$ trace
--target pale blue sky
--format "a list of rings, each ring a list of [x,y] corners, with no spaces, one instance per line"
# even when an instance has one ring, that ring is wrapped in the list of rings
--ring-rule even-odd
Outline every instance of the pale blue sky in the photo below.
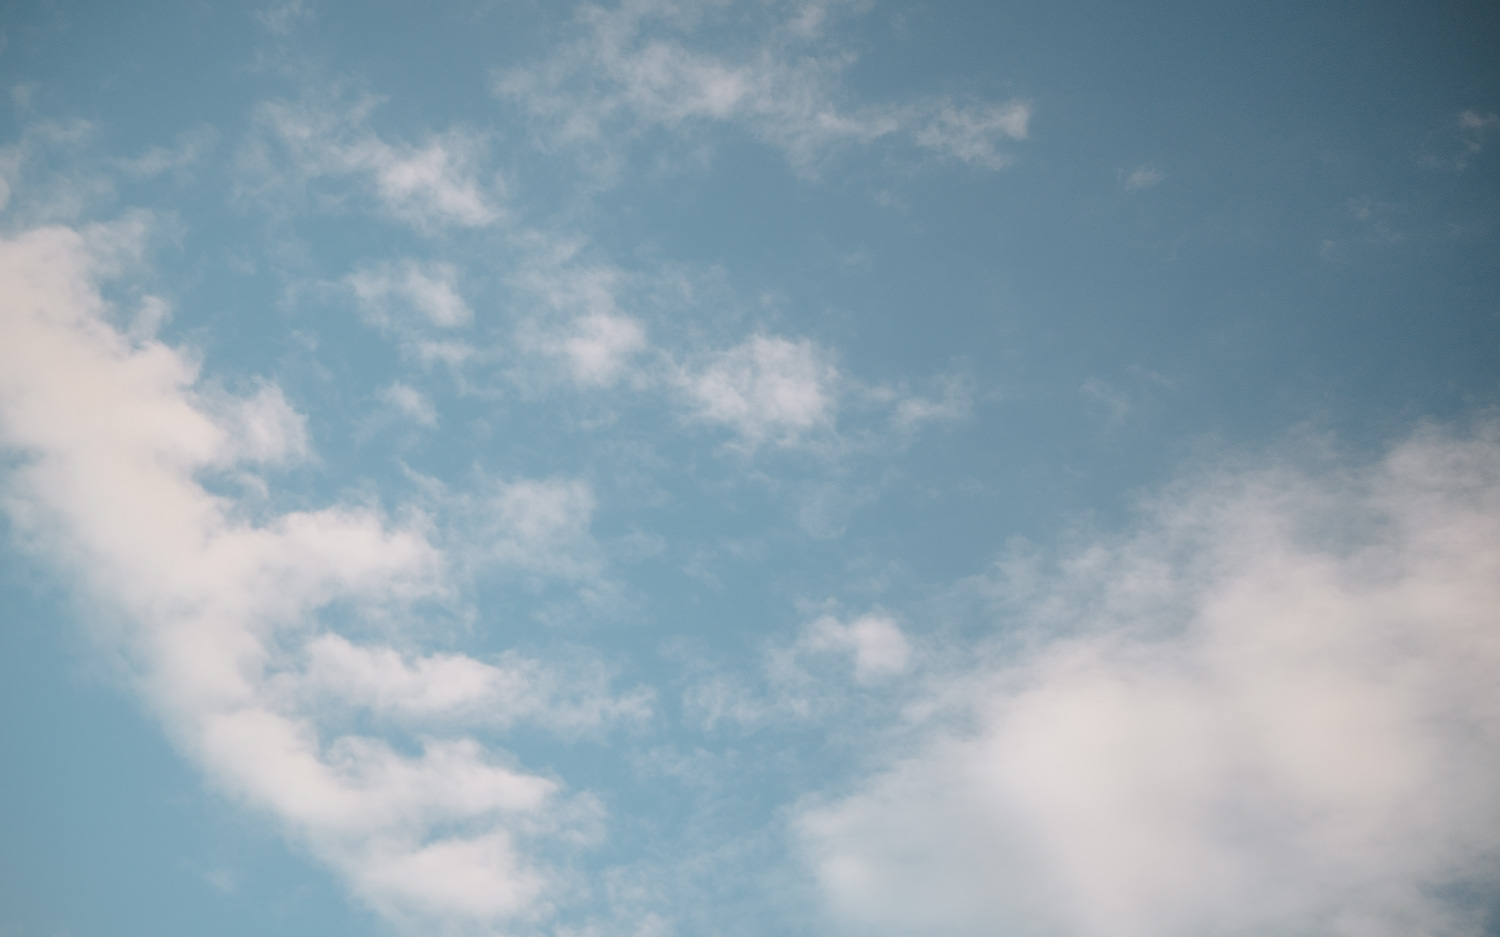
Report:
[[[983,935],[1500,934],[1500,380],[1500,13],[1486,4],[889,3],[831,0],[233,4],[52,2],[0,11],[0,937],[111,934]]]

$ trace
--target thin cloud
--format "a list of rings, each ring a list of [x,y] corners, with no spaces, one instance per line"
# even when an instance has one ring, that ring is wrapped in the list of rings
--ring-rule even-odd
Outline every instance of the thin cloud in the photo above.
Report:
[[[352,104],[321,106],[306,102],[266,102],[257,107],[254,116],[256,130],[239,156],[242,195],[275,206],[279,200],[304,197],[305,190],[316,182],[346,180],[355,181],[359,192],[387,214],[424,232],[450,228],[480,228],[496,223],[502,216],[493,188],[481,181],[479,164],[484,142],[477,134],[458,128],[430,135],[419,144],[387,141],[368,126],[374,102],[364,101]]]
[[[577,16],[582,37],[530,65],[497,71],[493,90],[537,119],[546,146],[598,148],[653,126],[684,132],[696,125],[736,124],[756,138],[782,150],[795,168],[810,175],[837,148],[897,138],[946,158],[988,169],[1000,169],[1012,160],[1005,144],[1027,138],[1031,109],[1025,102],[959,102],[945,97],[882,105],[846,104],[841,78],[855,58],[846,51],[810,41],[821,37],[830,4],[807,5],[791,10],[750,47],[731,54],[694,47],[695,30],[709,11],[662,4],[626,3],[612,10],[586,4]]]

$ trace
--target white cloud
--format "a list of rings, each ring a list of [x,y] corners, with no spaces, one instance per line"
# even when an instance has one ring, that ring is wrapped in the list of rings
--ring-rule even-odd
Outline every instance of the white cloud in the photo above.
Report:
[[[1003,143],[1026,138],[1030,109],[1024,102],[960,104],[944,98],[881,106],[841,106],[840,77],[855,58],[839,48],[820,51],[808,43],[822,36],[829,4],[803,4],[766,30],[754,47],[720,55],[691,48],[687,35],[712,13],[703,8],[666,3],[626,3],[613,10],[584,5],[578,18],[585,35],[535,64],[497,72],[494,89],[503,98],[518,103],[545,124],[551,146],[607,145],[640,129],[655,126],[677,130],[713,122],[741,124],[758,139],[783,149],[795,167],[810,172],[835,147],[898,137],[947,157],[993,170],[1009,161]]]
[[[556,782],[524,773],[469,738],[425,739],[418,754],[401,754],[383,740],[330,728],[319,709],[300,704],[336,675],[356,704],[401,708],[413,723],[465,696],[461,678],[501,686],[487,666],[452,654],[398,660],[381,647],[358,649],[318,631],[319,609],[335,601],[394,621],[416,599],[444,597],[446,559],[427,539],[420,518],[396,527],[369,507],[334,507],[247,520],[231,500],[205,490],[197,474],[247,461],[272,461],[306,454],[303,423],[272,384],[243,401],[200,390],[190,357],[154,339],[131,339],[116,329],[95,281],[110,267],[122,268],[135,225],[121,228],[42,228],[0,243],[0,440],[21,459],[4,481],[3,503],[21,537],[74,569],[117,630],[106,633],[139,691],[175,741],[225,792],[273,818],[337,871],[371,906],[415,930],[491,928],[507,917],[531,914],[555,882],[546,870],[525,855],[523,842],[597,815],[587,798],[565,798]],[[500,509],[518,549],[551,550],[586,495],[530,498],[502,492]],[[289,693],[305,660],[319,661],[307,686]]]
[[[574,240],[548,238],[534,234],[524,240],[528,255],[510,279],[514,286],[537,299],[542,315],[531,325],[522,343],[528,348],[563,360],[570,379],[585,387],[610,386],[629,374],[634,360],[649,347],[644,327],[636,318],[621,311],[617,297],[631,286],[633,278],[610,264],[583,262],[578,257],[583,244]]]
[[[833,914],[849,932],[867,934],[1069,933],[1085,937],[1168,937],[1191,934],[1476,935],[1484,932],[1500,866],[1500,577],[1500,431],[1490,425],[1471,438],[1423,432],[1371,468],[1310,473],[1285,467],[1222,473],[1167,492],[1134,536],[1082,547],[1047,574],[1034,563],[1015,565],[995,586],[1008,633],[1025,636],[981,655],[980,669],[948,674],[936,703],[959,701],[962,730],[937,725],[852,794],[803,808],[795,825]]]
[[[527,721],[565,732],[589,730],[616,721],[639,722],[651,717],[652,695],[640,688],[622,696],[612,693],[609,672],[594,663],[561,670],[510,652],[491,664],[460,654],[403,654],[390,647],[356,645],[340,635],[327,632],[304,645],[305,664],[285,682],[283,692],[310,704],[358,709],[397,723],[510,726]]]
[[[485,227],[502,217],[490,187],[480,181],[478,164],[483,140],[475,134],[458,128],[428,136],[424,143],[388,142],[368,127],[372,102],[338,108],[270,101],[256,108],[255,120],[258,131],[241,155],[241,173],[250,193],[261,197],[299,195],[312,181],[353,177],[362,181],[365,193],[389,214],[424,231],[446,227]]]
[[[628,317],[615,315],[593,314],[577,319],[560,344],[570,363],[573,375],[579,383],[591,385],[606,385],[613,382],[623,371],[631,357],[646,347],[645,333],[639,323]]]
[[[98,138],[98,126],[86,121],[41,121],[26,125],[16,142],[0,147],[0,209],[9,212],[11,229],[56,222],[72,222],[88,214],[90,209],[109,201],[114,195],[114,181],[86,159],[89,145]]]
[[[472,322],[473,313],[458,291],[458,272],[452,264],[438,262],[422,263],[409,258],[402,261],[363,266],[348,276],[346,281],[353,292],[362,313],[375,324],[389,328],[403,322],[403,316],[415,311],[421,324],[451,329]]]
[[[853,656],[856,680],[864,684],[904,673],[908,668],[911,657],[911,648],[900,628],[887,616],[867,615],[845,624],[830,616],[821,617],[810,626],[800,643],[803,648],[813,651],[842,651]]]
[[[807,341],[795,342],[782,338],[757,335],[715,357],[699,370],[683,373],[678,379],[698,418],[732,427],[746,445],[753,447],[764,442],[792,444],[821,429],[831,428],[837,407],[838,373],[820,350]]]
[[[420,391],[403,382],[395,382],[383,388],[379,393],[381,400],[401,415],[423,426],[434,427],[438,424],[438,414],[431,401]]]
[[[587,555],[593,551],[589,527],[595,503],[591,488],[583,481],[550,479],[546,480],[523,480],[502,484],[488,504],[492,512],[490,529],[493,535],[488,547],[495,558],[508,565],[573,576],[586,574],[593,567]]]

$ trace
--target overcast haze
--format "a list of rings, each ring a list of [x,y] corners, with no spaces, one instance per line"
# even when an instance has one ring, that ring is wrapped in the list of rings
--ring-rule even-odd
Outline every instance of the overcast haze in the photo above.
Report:
[[[147,934],[990,937],[1500,936],[1500,50],[1500,10],[1486,3],[890,3],[849,0],[235,4],[8,2],[0,29],[0,937]]]

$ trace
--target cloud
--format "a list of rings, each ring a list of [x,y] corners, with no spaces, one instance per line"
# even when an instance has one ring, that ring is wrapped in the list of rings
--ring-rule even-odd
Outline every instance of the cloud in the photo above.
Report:
[[[520,480],[500,484],[477,508],[481,517],[481,544],[490,560],[506,566],[549,576],[573,579],[595,575],[599,558],[589,528],[595,504],[592,488],[583,481],[566,479]]]
[[[1165,177],[1161,171],[1149,165],[1143,165],[1127,173],[1121,171],[1121,184],[1124,190],[1128,192],[1138,191],[1154,187],[1162,181]]]
[[[263,813],[340,872],[353,891],[388,918],[418,931],[485,929],[538,912],[557,880],[526,851],[537,838],[597,825],[598,810],[586,796],[566,796],[557,782],[516,769],[507,755],[464,737],[429,735],[424,717],[450,717],[467,695],[520,696],[536,711],[552,693],[538,674],[518,665],[530,683],[506,682],[508,671],[452,654],[409,657],[379,646],[357,647],[332,629],[321,612],[336,603],[358,621],[381,621],[398,630],[415,602],[448,601],[447,561],[419,514],[395,525],[373,508],[347,505],[261,516],[204,487],[203,476],[306,455],[304,423],[273,384],[242,400],[202,386],[190,356],[149,337],[131,338],[112,325],[113,310],[100,294],[99,277],[124,272],[139,225],[110,226],[38,228],[0,242],[0,439],[16,457],[3,480],[3,504],[20,537],[76,574],[98,615],[101,637],[125,664],[131,682],[180,748],[228,795]],[[503,487],[496,508],[511,549],[553,560],[590,504],[584,489],[543,485]],[[322,708],[304,703],[338,687],[352,705],[402,713],[416,737],[408,749],[331,724]]]
[[[1013,556],[988,584],[1005,639],[968,654],[982,661],[946,673],[905,746],[847,795],[805,803],[793,824],[833,916],[846,932],[868,934],[1070,933],[1084,937],[1168,937],[1192,934],[1478,935],[1488,930],[1500,867],[1500,616],[1500,428],[1490,423],[1467,437],[1428,430],[1396,446],[1377,464],[1360,468],[1275,466],[1214,472],[1166,492],[1132,535],[1084,544],[1052,565]]]
[[[479,160],[484,144],[478,135],[460,128],[429,136],[420,144],[386,141],[368,126],[374,102],[365,101],[350,105],[321,107],[310,103],[266,102],[255,109],[255,129],[239,160],[243,195],[273,203],[280,198],[301,197],[310,185],[325,180],[354,179],[361,183],[361,193],[391,216],[426,232],[448,227],[477,228],[493,224],[502,217],[492,191],[479,180]],[[335,203],[340,199],[336,191],[321,193]]]
[[[379,393],[381,400],[398,413],[422,426],[435,427],[438,423],[439,419],[436,409],[426,395],[410,385],[398,381],[384,387]]]
[[[890,618],[877,615],[867,615],[845,625],[830,616],[823,616],[811,625],[800,643],[803,648],[812,651],[840,651],[850,654],[853,658],[856,680],[861,683],[869,683],[904,673],[908,668],[912,654],[910,645],[901,630]]]
[[[140,156],[118,161],[119,168],[126,174],[135,178],[151,178],[170,172],[179,172],[199,162],[218,142],[218,134],[212,127],[205,126],[178,134],[173,147],[151,146]]]
[[[837,408],[838,371],[826,361],[826,355],[809,342],[755,335],[740,344],[714,356],[700,370],[684,372],[677,380],[698,419],[731,427],[744,445],[752,448],[766,441],[786,446],[802,440],[809,434],[831,428]]]
[[[526,328],[521,343],[528,349],[563,361],[568,375],[576,384],[586,387],[607,387],[630,375],[634,360],[650,346],[641,321],[619,309],[619,297],[639,280],[610,263],[581,261],[582,242],[533,233],[522,239],[525,255],[509,282],[518,290],[533,297],[540,307],[538,317]]]
[[[361,311],[371,322],[390,329],[411,313],[416,313],[420,324],[444,328],[463,326],[472,321],[473,313],[458,291],[458,272],[452,264],[439,262],[423,263],[410,259],[362,266],[345,279]]]
[[[9,213],[10,230],[54,222],[73,222],[87,215],[91,209],[112,199],[114,192],[114,181],[87,160],[89,147],[98,137],[98,126],[84,120],[67,121],[43,121],[27,124],[16,142],[0,147],[0,209]]]
[[[891,417],[894,427],[903,432],[912,432],[930,423],[956,423],[966,419],[972,414],[973,394],[972,381],[952,375],[939,379],[941,396],[937,398],[900,394],[895,395],[895,406]]]
[[[763,30],[749,48],[720,52],[702,51],[689,42],[711,12],[698,6],[667,3],[625,3],[612,10],[585,4],[576,19],[584,35],[538,62],[496,72],[495,93],[536,117],[550,147],[606,147],[652,126],[682,132],[696,125],[737,124],[761,141],[780,148],[798,170],[811,173],[834,148],[900,138],[943,157],[997,170],[1010,160],[1003,144],[1026,138],[1031,108],[1026,103],[959,103],[944,97],[877,106],[844,106],[840,79],[855,57],[821,42],[830,4],[802,4]]]
[[[490,664],[459,653],[404,654],[391,647],[357,645],[338,634],[328,633],[311,640],[303,648],[304,664],[283,682],[283,691],[305,705],[362,711],[396,724],[508,727],[529,722],[567,733],[591,730],[617,721],[642,722],[652,715],[652,694],[641,688],[620,697],[611,691],[609,671],[593,663],[561,670],[511,652]]]
[[[707,667],[684,689],[683,711],[708,731],[729,727],[741,732],[790,725],[848,728],[878,713],[883,715],[905,697],[896,681],[911,672],[916,656],[910,641],[890,615],[869,612],[845,624],[833,615],[822,615],[802,628],[792,640],[769,641],[761,648],[759,673],[752,677]]]

